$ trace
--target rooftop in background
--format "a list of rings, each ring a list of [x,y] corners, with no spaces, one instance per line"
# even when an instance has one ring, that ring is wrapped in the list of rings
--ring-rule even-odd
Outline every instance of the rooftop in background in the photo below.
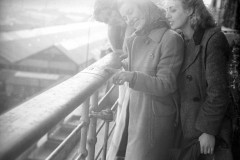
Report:
[[[55,26],[26,30],[7,32],[0,32],[0,57],[5,58],[8,62],[14,63],[52,46],[55,46],[59,49],[69,57],[77,64],[83,64],[81,63],[87,59],[84,57],[88,51],[88,42],[89,46],[90,52],[97,48],[102,46],[106,43],[107,39],[107,27],[105,24],[94,21],[79,23],[64,25]]]

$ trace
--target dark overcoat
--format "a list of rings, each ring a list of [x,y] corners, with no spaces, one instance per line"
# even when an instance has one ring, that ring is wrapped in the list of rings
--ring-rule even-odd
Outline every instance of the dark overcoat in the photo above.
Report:
[[[122,137],[125,125],[128,123],[128,140],[125,160],[158,160],[161,155],[165,151],[173,133],[174,116],[176,111],[176,106],[173,94],[177,88],[177,77],[180,70],[183,59],[183,53],[184,49],[183,40],[177,33],[165,27],[153,29],[148,35],[136,35],[127,39],[127,48],[129,56],[129,70],[134,71],[136,75],[135,81],[128,87],[126,89],[124,98],[119,103],[121,110],[116,121],[116,126],[108,153],[108,160],[114,160],[117,154]],[[129,110],[129,122],[126,121],[127,110]]]
[[[227,144],[229,142],[231,129],[230,122],[226,115],[229,101],[227,74],[227,56],[230,51],[227,39],[226,38],[219,28],[212,28],[207,30],[200,29],[195,32],[193,37],[194,38],[186,42],[185,52],[185,56],[179,79],[179,90],[181,94],[181,119],[183,134],[184,138],[189,140],[196,139],[203,133],[207,133],[216,136],[216,138],[223,138]]]

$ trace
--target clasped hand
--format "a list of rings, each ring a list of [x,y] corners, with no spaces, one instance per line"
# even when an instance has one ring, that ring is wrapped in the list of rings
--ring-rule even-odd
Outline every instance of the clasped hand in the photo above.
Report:
[[[110,73],[115,73],[115,74],[112,79],[114,84],[117,85],[122,85],[126,82],[131,82],[133,78],[134,73],[129,71],[124,71],[117,69],[112,68],[108,68],[104,70]]]
[[[113,83],[117,85],[122,85],[126,82],[131,82],[133,78],[133,72],[127,71],[122,71],[118,73],[113,76]]]

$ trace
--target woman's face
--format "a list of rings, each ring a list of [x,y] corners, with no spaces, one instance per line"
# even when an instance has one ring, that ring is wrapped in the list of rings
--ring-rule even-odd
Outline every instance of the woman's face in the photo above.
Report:
[[[129,2],[125,2],[120,6],[119,11],[120,13],[123,18],[123,19],[127,24],[128,25],[136,29],[136,30],[140,30],[144,27],[146,23],[146,19],[144,13],[138,8],[136,4]]]
[[[168,0],[167,3],[166,8],[167,6],[167,12],[166,16],[169,21],[170,24],[172,29],[184,29],[184,26],[185,28],[187,24],[189,19],[189,11],[184,9],[182,5],[182,4],[181,0]]]

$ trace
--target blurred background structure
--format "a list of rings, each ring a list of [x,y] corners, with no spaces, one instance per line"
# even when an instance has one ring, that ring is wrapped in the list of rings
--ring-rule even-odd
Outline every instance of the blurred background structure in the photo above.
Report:
[[[63,81],[77,73],[100,58],[101,50],[107,42],[106,25],[95,22],[92,18],[92,13],[94,0],[18,0],[1,0],[0,3],[0,103],[0,113],[10,109],[24,101]]]

